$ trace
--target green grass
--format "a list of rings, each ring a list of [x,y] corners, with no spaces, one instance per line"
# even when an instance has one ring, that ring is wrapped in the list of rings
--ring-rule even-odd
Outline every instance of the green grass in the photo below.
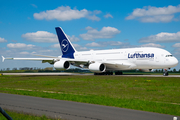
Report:
[[[35,96],[40,97],[57,99],[96,104],[126,108],[154,112],[167,114],[176,115],[180,116],[180,78],[158,77],[134,77],[112,76],[0,76],[0,92],[7,93]]]
[[[20,112],[18,112],[10,110],[5,110],[8,115],[14,120],[54,120],[56,119],[49,118],[44,115],[42,116],[38,116],[24,113]],[[4,116],[0,113],[0,120],[7,120]]]

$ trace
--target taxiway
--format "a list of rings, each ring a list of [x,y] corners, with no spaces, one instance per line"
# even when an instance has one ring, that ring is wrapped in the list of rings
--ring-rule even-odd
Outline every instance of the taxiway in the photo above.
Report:
[[[135,110],[121,108],[105,106],[90,104],[82,103],[67,101],[51,99],[35,97],[19,95],[10,94],[0,93],[1,98],[0,99],[0,107],[8,109],[22,112],[27,113],[39,115],[44,115],[49,116],[55,118],[59,118],[71,120],[172,120],[174,116],[170,115],[161,114],[157,113],[147,112]]]

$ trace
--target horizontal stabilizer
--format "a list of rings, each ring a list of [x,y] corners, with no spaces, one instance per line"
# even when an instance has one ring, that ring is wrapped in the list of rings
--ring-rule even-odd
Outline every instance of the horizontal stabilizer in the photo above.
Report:
[[[2,55],[2,61],[3,63],[5,59]]]

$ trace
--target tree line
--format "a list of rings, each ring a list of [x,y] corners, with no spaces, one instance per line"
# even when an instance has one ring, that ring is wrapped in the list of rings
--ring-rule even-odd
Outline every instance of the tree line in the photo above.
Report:
[[[52,67],[43,68],[31,67],[24,67],[22,68],[11,68],[13,69],[7,68],[1,69],[1,72],[85,72],[87,73],[91,71],[88,70],[77,68],[66,70],[56,70]],[[163,73],[164,71],[164,69],[156,69],[152,71],[155,73]],[[180,73],[180,69],[178,70],[177,71],[174,67],[174,69],[168,71],[171,73]],[[130,70],[127,72],[141,72],[143,71],[137,70]]]

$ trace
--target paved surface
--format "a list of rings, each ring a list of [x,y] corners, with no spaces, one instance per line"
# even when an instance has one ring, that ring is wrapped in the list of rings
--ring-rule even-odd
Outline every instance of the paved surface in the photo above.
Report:
[[[67,73],[63,72],[61,73],[2,73],[0,74],[7,75],[45,75],[52,76],[50,75],[55,76],[60,76],[63,75],[61,76],[66,75],[94,75],[92,74],[88,74],[74,73]],[[171,75],[167,76],[159,75],[137,75],[139,74],[135,75],[128,75],[124,74],[126,75],[116,75],[119,76],[125,76],[140,77],[180,77],[180,75]]]
[[[61,118],[71,120],[173,120],[174,116],[170,115],[161,114],[148,112],[133,110],[120,108],[104,106],[89,104],[74,102],[58,100],[35,97],[34,97],[19,95],[10,94],[0,93],[0,107],[5,108],[6,108],[18,111],[22,111],[27,113],[31,113],[39,115],[44,115],[53,117],[57,118]],[[177,118],[180,119],[180,117]]]
[[[61,73],[0,73],[3,75],[50,75],[54,76],[63,75],[82,75],[78,73],[67,73],[63,72]]]
[[[180,75],[170,75],[166,76],[160,75],[123,75],[121,76],[126,76],[139,77],[180,77]]]

